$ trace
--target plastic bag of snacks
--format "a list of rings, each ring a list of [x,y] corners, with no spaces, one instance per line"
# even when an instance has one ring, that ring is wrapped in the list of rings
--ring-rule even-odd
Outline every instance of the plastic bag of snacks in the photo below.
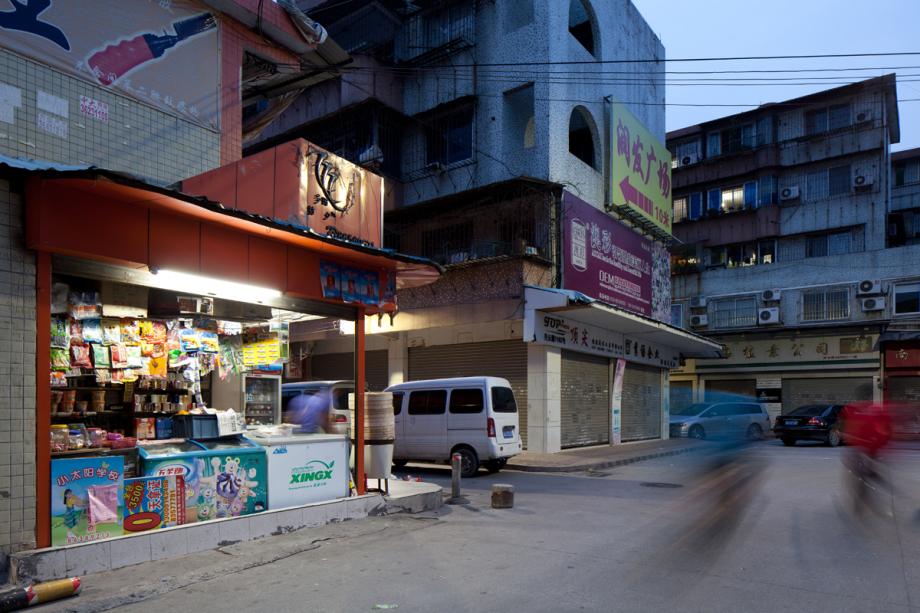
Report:
[[[74,368],[92,368],[91,347],[84,343],[75,343],[71,345],[71,358],[70,365]]]
[[[108,383],[112,381],[111,371],[106,368],[98,368],[98,366],[95,370],[96,380],[97,384],[101,384]]]
[[[120,325],[121,331],[121,342],[128,344],[135,344],[139,343],[141,339],[140,334],[139,323],[135,320],[123,320]]]
[[[127,359],[127,366],[130,368],[140,368],[142,365],[142,350],[141,346],[135,345],[130,345],[126,347]]]
[[[76,342],[81,343],[84,341],[83,334],[83,325],[81,320],[68,319],[68,329],[71,342]]]
[[[66,318],[58,317],[53,317],[51,320],[51,347],[67,348],[69,343],[69,332]]]
[[[192,352],[197,351],[201,348],[201,344],[198,330],[191,328],[186,328],[179,331],[180,342],[180,346],[183,352]]]
[[[92,345],[93,355],[93,361],[95,368],[99,369],[102,368],[109,368],[111,365],[109,347],[103,345],[96,344]]]
[[[110,346],[111,355],[111,364],[113,368],[126,368],[128,365],[128,358],[126,346],[121,343],[117,343]]]
[[[118,320],[108,319],[103,319],[101,323],[103,335],[103,343],[107,345],[113,345],[121,342],[121,328]]]
[[[103,343],[103,332],[100,320],[96,319],[82,320],[82,337],[85,342],[90,343]]]
[[[98,292],[92,291],[72,291],[69,297],[69,304],[71,317],[78,320],[92,319],[99,318],[100,314],[100,301]]]
[[[218,336],[215,332],[205,331],[201,331],[199,334],[200,344],[201,351],[215,354],[219,352],[219,341]]]
[[[62,348],[52,347],[50,351],[51,365],[52,370],[65,371],[70,368],[70,358],[67,350]]]

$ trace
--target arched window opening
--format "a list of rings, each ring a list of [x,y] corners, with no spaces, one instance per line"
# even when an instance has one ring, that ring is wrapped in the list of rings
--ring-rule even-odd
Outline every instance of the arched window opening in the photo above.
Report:
[[[593,168],[598,169],[596,138],[596,128],[590,113],[583,107],[579,106],[572,110],[569,126],[569,152]]]

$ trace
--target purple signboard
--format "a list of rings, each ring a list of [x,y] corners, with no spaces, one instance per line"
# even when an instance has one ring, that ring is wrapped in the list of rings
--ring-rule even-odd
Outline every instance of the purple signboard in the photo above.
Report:
[[[577,291],[604,302],[651,317],[653,311],[652,280],[653,273],[652,258],[653,244],[605,213],[566,191],[563,200],[564,210],[563,219],[564,263],[563,284],[564,288]]]

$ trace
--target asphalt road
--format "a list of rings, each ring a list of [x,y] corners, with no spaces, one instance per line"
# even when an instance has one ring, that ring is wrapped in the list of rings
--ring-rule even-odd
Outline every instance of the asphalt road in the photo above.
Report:
[[[119,608],[126,613],[177,611],[373,611],[375,605],[398,605],[398,611],[867,611],[920,611],[920,451],[900,452],[891,464],[895,493],[878,492],[878,508],[856,517],[841,482],[843,450],[803,444],[789,449],[772,440],[749,448],[748,458],[761,462],[755,489],[708,492],[698,479],[707,458],[697,454],[669,457],[599,472],[568,475],[505,472],[463,481],[467,504],[446,506],[440,514],[426,517],[393,517],[354,522],[351,533],[273,562],[239,570]],[[494,481],[516,486],[516,507],[507,511],[490,509],[488,491]],[[404,472],[450,486],[447,469],[409,466]]]

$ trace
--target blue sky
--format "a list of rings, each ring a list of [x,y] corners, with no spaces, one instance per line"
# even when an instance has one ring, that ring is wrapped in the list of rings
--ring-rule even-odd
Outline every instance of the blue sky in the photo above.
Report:
[[[668,58],[894,52],[920,51],[920,0],[904,0],[689,0],[681,3],[668,0],[632,0],[664,44]],[[824,85],[736,85],[712,84],[688,86],[668,85],[667,103],[738,104],[756,104],[779,101],[837,86],[843,83],[890,72],[898,73],[898,99],[920,98],[920,55],[861,58],[776,60],[694,63],[668,63],[668,70],[727,70],[752,69],[877,68],[872,71],[805,73],[801,81],[816,83],[816,75]],[[681,107],[669,106],[667,110],[667,129],[671,130],[742,111],[746,108]],[[899,107],[901,141],[893,150],[920,147],[920,102],[900,102]],[[754,77],[797,77],[793,74],[761,74]],[[693,75],[697,78],[736,77],[740,75]]]

